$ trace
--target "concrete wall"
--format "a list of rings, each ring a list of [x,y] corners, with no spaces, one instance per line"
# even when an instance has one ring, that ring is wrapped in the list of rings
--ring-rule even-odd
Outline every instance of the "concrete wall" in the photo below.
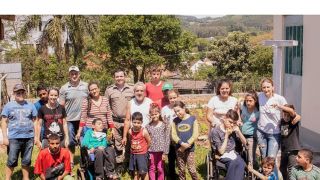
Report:
[[[302,93],[301,110],[303,120],[302,121],[302,126],[305,128],[302,128],[301,137],[302,142],[307,142],[308,145],[311,145],[315,148],[320,152],[320,132],[319,134],[320,126],[320,85],[319,81],[320,75],[320,62],[319,58],[320,54],[320,24],[317,22],[320,22],[320,15],[316,16],[306,15],[303,19],[304,25],[304,29],[303,60]]]

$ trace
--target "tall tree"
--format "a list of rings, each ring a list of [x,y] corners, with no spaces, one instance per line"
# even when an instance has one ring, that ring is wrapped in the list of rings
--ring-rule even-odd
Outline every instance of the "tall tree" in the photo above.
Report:
[[[107,69],[120,67],[133,72],[135,82],[145,80],[145,72],[150,66],[164,64],[166,68],[172,70],[181,67],[181,63],[183,59],[183,54],[190,51],[195,38],[190,33],[186,32],[181,29],[180,20],[174,16],[146,15],[147,16],[139,15],[127,15],[125,16],[104,16],[100,18],[99,32],[99,36],[97,40],[97,48],[98,52],[110,55],[110,59],[106,64]]]
[[[248,60],[251,51],[251,47],[249,43],[249,38],[248,34],[240,32],[233,32],[229,33],[227,37],[214,41],[212,47],[212,51],[209,57],[216,63],[217,67],[217,76],[227,78],[234,80],[239,80],[244,77],[247,73],[249,65]]]

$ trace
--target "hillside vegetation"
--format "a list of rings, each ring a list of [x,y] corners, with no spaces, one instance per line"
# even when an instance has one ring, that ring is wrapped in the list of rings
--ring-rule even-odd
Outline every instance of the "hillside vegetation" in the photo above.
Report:
[[[194,33],[197,37],[206,38],[220,36],[226,36],[228,32],[237,31],[245,32],[249,34],[256,35],[258,34],[272,31],[273,16],[269,15],[229,15],[215,18],[209,17],[203,18],[199,18],[192,16],[176,16],[181,20],[183,28],[188,30]]]

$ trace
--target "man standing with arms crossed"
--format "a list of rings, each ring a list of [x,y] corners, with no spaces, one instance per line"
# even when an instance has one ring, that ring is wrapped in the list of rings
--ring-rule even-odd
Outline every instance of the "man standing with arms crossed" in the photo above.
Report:
[[[123,70],[119,70],[115,71],[114,76],[115,84],[112,85],[106,88],[105,95],[109,100],[110,105],[112,112],[113,119],[115,126],[113,134],[115,140],[116,160],[117,165],[116,167],[117,172],[121,172],[123,169],[123,164],[125,157],[124,152],[125,154],[125,148],[121,143],[122,138],[123,134],[124,122],[126,114],[126,106],[133,96],[133,87],[125,82],[125,72]]]
[[[69,69],[69,82],[62,86],[60,90],[60,95],[59,99],[62,106],[65,106],[66,111],[67,115],[67,122],[70,142],[69,143],[69,148],[72,154],[71,159],[71,167],[73,168],[74,163],[73,158],[75,151],[76,142],[76,138],[75,137],[79,128],[80,117],[81,113],[82,100],[88,96],[88,85],[87,83],[80,80],[80,71],[78,67],[76,66],[71,66]]]

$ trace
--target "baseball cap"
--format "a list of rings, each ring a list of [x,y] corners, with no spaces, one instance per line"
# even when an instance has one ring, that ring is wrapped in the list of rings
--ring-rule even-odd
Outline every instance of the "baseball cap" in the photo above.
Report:
[[[80,71],[78,67],[76,66],[70,66],[69,69],[69,73],[71,71],[75,71],[79,72]]]
[[[173,89],[173,85],[170,83],[165,83],[162,87],[162,91],[168,90],[172,90]]]
[[[13,91],[16,92],[20,90],[22,90],[26,91],[26,89],[24,85],[22,84],[15,84],[14,88],[13,86]]]

